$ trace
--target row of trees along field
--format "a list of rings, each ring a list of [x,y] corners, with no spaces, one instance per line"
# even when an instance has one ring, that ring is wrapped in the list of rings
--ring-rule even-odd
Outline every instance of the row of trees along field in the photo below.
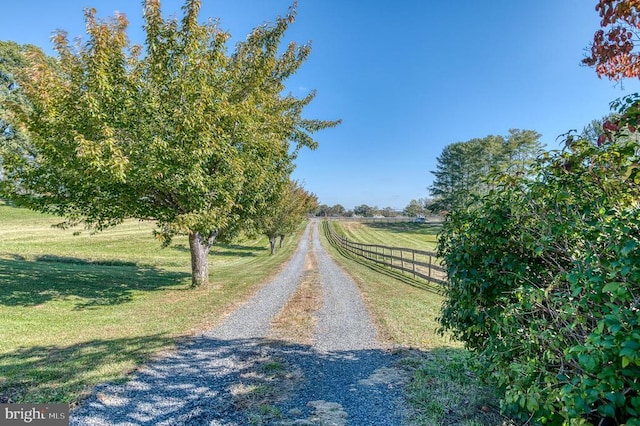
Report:
[[[432,200],[424,198],[412,200],[401,212],[390,207],[380,208],[376,206],[371,206],[364,204],[356,206],[351,210],[347,210],[344,206],[337,204],[333,206],[329,206],[325,204],[319,205],[314,211],[314,215],[322,217],[351,217],[355,216],[368,217],[378,216],[389,217],[393,217],[401,215],[412,217],[423,216],[431,213],[431,206]]]
[[[342,205],[338,204],[330,206],[324,204],[319,206],[318,206],[314,212],[316,216],[325,217],[325,216],[332,217],[351,217],[355,216],[364,217],[382,216],[387,217],[392,217],[397,216],[401,213],[390,207],[380,208],[377,206],[371,206],[364,204],[356,206],[351,210],[345,209]]]
[[[306,217],[310,213],[316,210],[318,206],[317,198],[314,194],[308,193],[297,181],[290,181],[289,185],[284,188],[279,198],[268,206],[267,212],[258,218],[259,227],[268,238],[270,243],[271,254],[274,254],[276,249],[276,241],[279,236],[280,239],[279,247],[282,247],[285,236],[293,232]]]
[[[339,121],[325,121],[301,118],[302,110],[314,99],[314,92],[300,99],[284,92],[286,79],[295,73],[310,53],[310,46],[291,43],[281,50],[281,40],[296,15],[295,3],[286,16],[256,28],[228,53],[228,35],[214,22],[198,24],[200,0],[186,0],[182,18],[163,19],[158,0],[144,1],[144,46],[132,45],[127,36],[127,18],[121,14],[105,20],[97,19],[95,9],[85,10],[87,40],[71,47],[65,32],[59,30],[53,38],[57,58],[47,57],[38,47],[2,42],[2,89],[0,196],[26,207],[66,218],[65,226],[80,224],[99,231],[130,218],[157,221],[157,237],[167,245],[176,234],[188,234],[191,253],[193,286],[207,285],[209,276],[207,256],[214,241],[228,241],[243,231],[285,234],[290,228],[289,223],[276,230],[274,221],[281,220],[275,206],[286,208],[283,199],[303,190],[289,180],[297,152],[304,147],[313,149],[317,146],[311,135],[319,130],[337,125]]]
[[[441,208],[448,211],[437,250],[448,271],[448,281],[444,288],[446,298],[439,321],[479,357],[479,375],[497,386],[505,413],[528,424],[573,425],[640,425],[640,137],[640,95],[636,94],[611,103],[614,114],[581,134],[566,133],[562,150],[535,155],[537,135],[529,132],[513,132],[506,138],[489,137],[447,147],[440,158],[432,193],[440,197]],[[640,25],[640,3],[630,0],[601,0],[596,3],[603,29],[596,32],[589,57],[583,63],[595,67],[598,74],[615,80],[640,77],[640,54],[634,46]],[[510,145],[518,147],[524,139],[523,169],[502,161],[506,152],[494,149]],[[494,170],[487,178],[478,179],[493,164]]]

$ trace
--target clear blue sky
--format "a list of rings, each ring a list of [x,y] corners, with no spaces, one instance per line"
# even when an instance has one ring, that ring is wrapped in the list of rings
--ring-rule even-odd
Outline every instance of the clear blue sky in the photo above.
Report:
[[[598,23],[594,0],[463,0],[459,1],[411,0],[400,2],[376,0],[299,0],[297,19],[286,39],[312,43],[312,55],[289,83],[289,89],[300,96],[316,88],[319,95],[306,111],[307,118],[342,119],[342,126],[315,134],[320,148],[301,153],[294,176],[319,197],[321,203],[349,208],[362,204],[403,209],[411,199],[427,197],[437,156],[447,144],[493,134],[505,135],[510,128],[538,130],[549,150],[558,148],[557,136],[571,129],[581,130],[587,123],[608,113],[610,100],[640,90],[638,81],[625,82],[623,87],[597,77],[592,69],[579,65]],[[51,53],[50,35],[58,28],[68,31],[71,37],[84,35],[83,6],[95,7],[101,17],[111,16],[116,9],[126,14],[130,21],[130,38],[135,42],[143,42],[141,0],[29,0],[3,2],[0,39],[35,44]],[[201,18],[220,18],[222,28],[231,32],[233,42],[243,39],[252,28],[287,12],[291,0],[202,0]],[[182,0],[162,0],[161,5],[166,16],[179,14]]]

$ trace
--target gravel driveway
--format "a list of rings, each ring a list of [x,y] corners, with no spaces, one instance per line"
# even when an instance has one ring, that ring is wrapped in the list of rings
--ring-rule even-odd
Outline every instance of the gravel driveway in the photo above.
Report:
[[[250,424],[299,425],[396,425],[402,424],[404,408],[402,391],[403,375],[392,366],[397,359],[377,342],[376,333],[355,284],[339,269],[320,244],[318,237],[318,221],[312,221],[307,227],[295,253],[281,273],[216,327],[179,346],[174,352],[140,369],[123,385],[106,384],[98,386],[71,414],[70,425],[241,425]],[[315,254],[321,285],[322,307],[314,313],[317,323],[312,345],[268,340],[272,319],[285,305],[301,282],[304,272],[305,258],[310,251]]]

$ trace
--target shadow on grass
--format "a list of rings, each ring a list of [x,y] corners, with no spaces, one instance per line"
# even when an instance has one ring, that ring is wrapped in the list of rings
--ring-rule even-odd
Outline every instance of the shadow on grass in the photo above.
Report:
[[[400,365],[410,374],[411,379],[407,386],[407,398],[414,410],[412,418],[414,424],[437,425],[507,425],[513,423],[499,415],[499,404],[493,389],[474,375],[475,366],[473,356],[467,350],[455,348],[436,348],[429,351],[405,350]]]
[[[214,248],[209,256],[228,257],[238,257],[242,258],[249,257],[254,257],[258,256],[258,252],[262,250],[253,248],[251,251],[243,251],[234,249],[230,250],[219,251]]]
[[[433,402],[410,394],[410,401],[416,408],[414,419],[435,421],[417,424],[477,425],[501,425],[500,416],[494,411],[483,410],[490,403],[472,382],[463,356],[454,350],[438,353],[413,351],[409,354],[393,353],[378,349],[319,351],[310,346],[256,338],[220,340],[212,337],[202,336],[179,345],[178,350],[147,365],[133,376],[128,383],[98,385],[92,392],[71,414],[71,425],[119,423],[129,419],[144,419],[144,424],[292,424],[315,419],[314,424],[344,424],[340,419],[348,419],[348,424],[381,424],[380,419],[391,425],[401,424],[403,411],[398,402],[415,379],[408,380],[407,374],[420,376],[420,383],[429,387]],[[324,404],[324,415],[339,415],[322,419]]]
[[[189,274],[163,271],[157,268],[141,266],[129,262],[107,261],[92,262],[83,259],[54,256],[41,256],[35,261],[26,260],[17,255],[10,259],[0,258],[0,305],[13,306],[35,306],[52,300],[73,299],[77,310],[99,306],[119,304],[131,300],[133,293],[137,291],[155,291],[182,285]]]
[[[70,403],[77,407],[71,414],[72,425],[89,424],[96,420],[115,423],[123,419],[146,418],[145,424],[207,424],[222,421],[237,424],[269,424],[273,421],[308,419],[319,414],[311,401],[335,404],[332,410],[345,412],[352,424],[370,424],[369,419],[400,415],[395,401],[405,397],[412,408],[410,416],[413,424],[472,425],[498,426],[505,423],[497,411],[497,403],[491,389],[481,384],[470,370],[471,358],[465,350],[447,348],[424,351],[409,349],[390,352],[378,349],[320,352],[311,347],[257,338],[224,340],[203,336],[179,343],[176,350],[149,362],[158,351],[173,347],[175,340],[160,334],[145,337],[95,340],[69,346],[55,345],[22,348],[0,355],[0,403]],[[122,374],[133,370],[135,374],[124,379]],[[393,418],[389,424],[400,424],[400,418]],[[143,363],[145,367],[134,371]]]
[[[123,261],[115,259],[111,260],[108,259],[104,260],[90,260],[78,258],[61,256],[53,255],[44,255],[36,257],[36,262],[51,262],[64,263],[78,265],[89,265],[112,266],[124,266],[135,267],[136,263],[127,261]]]
[[[70,403],[83,391],[103,380],[113,380],[121,369],[130,369],[134,366],[148,360],[156,352],[173,344],[174,340],[159,334],[146,337],[97,340],[90,341],[70,346],[56,345],[21,348],[9,353],[0,354],[0,402],[27,403]]]
[[[212,247],[212,249],[209,256],[238,257],[255,257],[269,249],[266,247],[261,247],[238,245],[233,244],[225,245],[217,244]],[[190,252],[190,248],[183,244],[177,244],[172,246],[172,249],[183,252]]]

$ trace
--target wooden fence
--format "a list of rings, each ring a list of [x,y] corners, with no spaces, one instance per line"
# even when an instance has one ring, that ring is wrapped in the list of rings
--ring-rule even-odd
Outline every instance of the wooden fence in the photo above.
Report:
[[[401,271],[403,274],[407,274],[417,280],[424,280],[431,283],[444,284],[446,279],[446,270],[434,262],[436,258],[436,254],[432,252],[407,248],[383,246],[383,245],[366,244],[350,241],[335,232],[326,220],[324,222],[328,237],[331,243],[338,246],[354,255],[365,259],[371,262]]]

